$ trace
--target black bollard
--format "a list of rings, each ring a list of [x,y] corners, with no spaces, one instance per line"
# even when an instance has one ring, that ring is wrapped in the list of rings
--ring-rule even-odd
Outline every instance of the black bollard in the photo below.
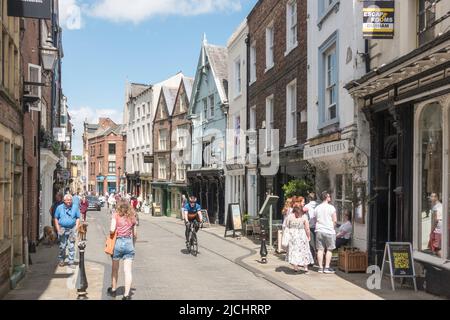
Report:
[[[268,255],[266,244],[266,238],[265,231],[264,228],[261,232],[261,249],[260,247],[261,262],[265,264],[266,262],[267,264],[267,253]]]
[[[85,270],[84,258],[84,254],[86,246],[86,241],[80,241],[78,245],[79,251],[79,271],[77,281],[77,287],[76,285],[77,290],[78,300],[84,300],[88,299],[87,294],[88,283]]]

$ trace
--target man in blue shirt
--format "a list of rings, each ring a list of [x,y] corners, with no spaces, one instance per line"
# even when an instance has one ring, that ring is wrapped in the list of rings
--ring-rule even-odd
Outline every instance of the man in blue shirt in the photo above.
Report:
[[[186,228],[185,233],[186,239],[186,243],[188,243],[189,231],[189,222],[195,220],[200,223],[202,221],[201,206],[197,203],[197,199],[194,195],[189,197],[189,202],[184,206],[184,210],[183,220],[184,218]],[[200,225],[196,224],[195,232],[197,232]]]
[[[60,242],[59,250],[59,254],[58,258],[60,267],[64,267],[64,262],[66,255],[66,249],[68,246],[69,256],[69,261],[68,263],[71,268],[75,268],[74,263],[75,253],[75,249],[76,233],[78,229],[80,220],[80,213],[79,208],[72,205],[72,197],[69,193],[64,196],[64,203],[58,206],[55,212],[55,224],[58,234]]]

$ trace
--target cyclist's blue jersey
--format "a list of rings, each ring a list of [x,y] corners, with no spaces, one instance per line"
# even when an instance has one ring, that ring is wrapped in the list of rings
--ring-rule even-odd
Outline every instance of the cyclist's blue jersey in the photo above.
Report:
[[[186,205],[184,207],[184,211],[187,211],[189,213],[196,213],[200,211],[201,211],[201,206],[198,204],[197,204],[193,207],[191,207],[190,203],[186,203]]]

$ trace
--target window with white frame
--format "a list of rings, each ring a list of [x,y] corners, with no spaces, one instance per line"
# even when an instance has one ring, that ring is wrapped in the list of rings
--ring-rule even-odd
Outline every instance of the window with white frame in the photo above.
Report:
[[[287,3],[287,5],[286,12],[287,10],[286,19],[286,33],[287,31],[286,38],[286,51],[288,52],[290,51],[297,46],[297,4],[296,0],[293,0]]]
[[[147,124],[147,144],[150,144],[151,134],[150,124]]]
[[[268,151],[272,151],[273,149],[273,145],[274,131],[273,133],[274,125],[274,100],[273,95],[267,98],[266,99],[266,150]]]
[[[146,143],[147,138],[146,140],[145,128],[145,125],[143,125],[142,128],[142,145],[145,145]]]
[[[286,144],[296,143],[297,137],[297,79],[289,83],[286,89]]]
[[[176,167],[177,169],[177,173],[176,173],[178,182],[179,181],[184,181],[186,176],[186,168],[185,164],[181,163],[177,163]]]
[[[134,128],[133,131],[133,141],[132,143],[134,149],[137,145],[136,136],[136,132]]]
[[[180,108],[180,112],[184,112],[184,107],[185,109],[184,104],[184,94],[181,94],[180,97],[179,101],[181,102],[179,102]]]
[[[158,165],[159,173],[158,178],[161,179],[166,179],[167,171],[166,164],[166,160],[163,158],[158,160]]]
[[[108,166],[108,173],[116,173],[116,162],[114,161],[109,161]]]
[[[255,82],[256,80],[256,45],[257,44],[253,43],[250,48],[250,82]]]
[[[187,146],[188,129],[187,125],[181,125],[177,127],[177,148],[180,149],[185,149]]]
[[[137,130],[137,145],[135,146],[140,147],[141,145],[141,138],[140,127],[138,127]]]
[[[137,119],[140,119],[141,115],[141,110],[138,106],[137,111]]]
[[[159,132],[159,150],[162,151],[167,150],[167,130],[165,129],[160,129]]]
[[[274,64],[274,25],[272,24],[266,28],[266,70],[270,69]]]
[[[338,224],[343,222],[343,217],[344,211],[352,212],[353,206],[353,183],[351,174],[338,174],[335,178],[335,197],[334,202],[336,209],[336,215]]]
[[[338,0],[318,0],[318,5],[319,17],[322,16],[324,16],[326,12],[331,9],[330,7]]]
[[[205,98],[201,101],[203,101],[203,110],[204,120],[207,120],[208,118],[208,100],[209,99]]]
[[[163,119],[165,116],[163,104],[161,104],[160,107],[159,111],[160,109],[160,119]]]
[[[241,78],[241,62],[240,57],[234,61],[234,69],[235,93],[234,95],[235,97],[241,94],[242,89]]]
[[[28,78],[30,82],[39,83],[41,83],[41,66],[30,64],[28,64],[29,69],[28,71],[29,73]],[[42,90],[41,86],[35,86],[31,85],[30,87],[29,85],[29,94],[40,98],[42,97],[41,90]],[[38,102],[38,105],[37,110],[41,110],[41,102]]]
[[[249,124],[249,129],[252,130],[256,130],[256,106],[254,106],[250,108],[250,112],[249,117],[250,115]]]
[[[325,97],[326,107],[326,120],[334,120],[337,116],[337,75],[336,52],[336,46],[333,46],[327,51],[325,55],[326,71],[326,93]]]
[[[240,115],[235,115],[234,118],[234,157],[240,157],[241,152],[240,147],[241,149],[240,142],[240,127],[241,129]]]
[[[339,122],[339,90],[338,86],[339,80],[339,57],[337,53],[339,46],[339,32],[335,31],[319,48],[318,80],[319,94],[319,129]]]
[[[209,107],[210,113],[209,111],[210,118],[214,118],[215,112],[214,107],[215,109],[215,103],[214,94],[209,96]]]

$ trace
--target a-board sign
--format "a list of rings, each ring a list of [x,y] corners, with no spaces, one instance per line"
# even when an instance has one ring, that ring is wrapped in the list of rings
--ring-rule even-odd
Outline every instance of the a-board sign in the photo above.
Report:
[[[267,196],[260,210],[259,214],[261,218],[261,225],[265,231],[266,230],[268,229],[269,239],[269,246],[272,247],[272,244],[273,240],[271,234],[272,236],[272,231],[273,227],[272,224],[273,216],[277,207],[277,202],[278,204],[279,197],[274,195],[267,195]]]
[[[202,215],[202,219],[203,227],[210,227],[210,222],[208,213],[206,209],[202,209],[201,211]]]
[[[225,238],[227,235],[227,231],[233,231],[233,238],[235,235],[236,231],[240,231],[242,233],[243,228],[242,227],[242,218],[240,205],[237,203],[230,203],[228,207],[227,218],[225,233]]]
[[[382,268],[381,273],[383,276],[385,264],[389,264],[389,268],[390,274],[391,279],[392,289],[395,290],[394,282],[394,278],[413,278],[414,286],[417,292],[416,280],[416,276],[414,266],[412,244],[405,242],[387,242],[385,248]]]

